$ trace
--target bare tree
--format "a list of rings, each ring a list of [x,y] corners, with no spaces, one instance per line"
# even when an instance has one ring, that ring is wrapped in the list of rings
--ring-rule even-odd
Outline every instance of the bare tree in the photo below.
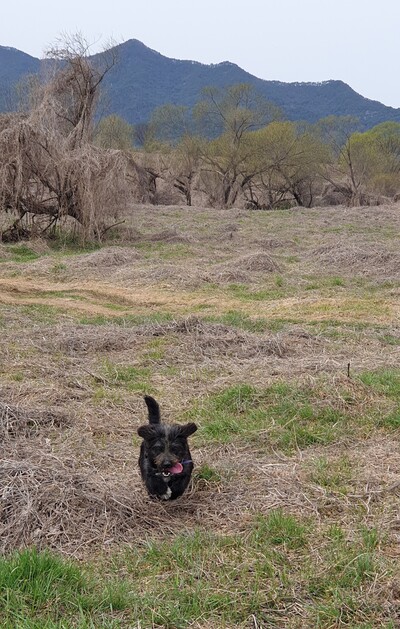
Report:
[[[332,155],[332,160],[322,165],[321,172],[322,177],[332,186],[335,191],[341,194],[347,205],[352,206],[360,205],[363,195],[365,178],[367,173],[366,162],[361,162],[358,169],[356,165],[354,146],[354,135],[359,125],[358,119],[351,116],[338,117],[330,116],[319,121],[315,126],[316,133],[330,148]]]
[[[141,200],[145,197],[147,180],[145,171],[135,164],[132,157],[119,151],[102,150],[91,145],[94,112],[101,82],[116,61],[113,51],[108,49],[93,59],[88,56],[88,44],[79,35],[64,39],[63,43],[47,52],[54,74],[53,78],[42,86],[42,93],[38,103],[25,117],[13,116],[0,134],[0,209],[16,212],[16,219],[7,232],[3,234],[3,239],[19,237],[22,221],[26,214],[48,217],[44,232],[64,216],[72,217],[81,225],[83,237],[99,239],[116,217],[128,198],[135,194]]]

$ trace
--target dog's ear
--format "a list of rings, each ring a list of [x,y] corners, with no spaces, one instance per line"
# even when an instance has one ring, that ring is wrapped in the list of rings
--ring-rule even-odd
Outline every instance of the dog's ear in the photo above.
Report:
[[[142,425],[144,426],[140,426],[137,430],[138,435],[147,441],[152,439],[153,438],[154,438],[156,432],[153,426],[151,425]]]
[[[192,422],[190,422],[190,423],[180,426],[179,432],[179,436],[181,436],[185,438],[187,438],[195,432],[196,432],[197,428],[198,428],[196,424]]]

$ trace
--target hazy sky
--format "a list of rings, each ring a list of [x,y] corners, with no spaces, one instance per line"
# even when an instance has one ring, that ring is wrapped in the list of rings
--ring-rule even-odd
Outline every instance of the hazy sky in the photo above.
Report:
[[[269,80],[292,81],[321,81],[331,79],[341,79],[362,95],[395,107],[400,107],[400,83],[399,70],[400,48],[400,0],[129,0],[14,0],[10,2],[3,1],[1,10],[0,45],[11,46],[37,57],[42,57],[45,50],[63,32],[71,33],[81,32],[90,42],[94,42],[93,52],[98,51],[103,43],[111,37],[118,43],[135,38],[166,56],[178,59],[189,59],[207,63],[216,63],[227,60],[234,62],[255,76]]]

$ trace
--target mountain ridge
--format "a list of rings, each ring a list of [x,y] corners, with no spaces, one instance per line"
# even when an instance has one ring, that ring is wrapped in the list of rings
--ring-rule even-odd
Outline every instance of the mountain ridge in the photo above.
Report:
[[[119,115],[132,124],[146,122],[155,108],[169,103],[191,107],[201,99],[201,92],[204,87],[212,85],[220,88],[239,83],[249,83],[263,96],[283,109],[285,116],[290,120],[314,122],[329,115],[357,115],[364,130],[388,120],[400,122],[400,110],[362,96],[341,80],[329,80],[318,82],[296,82],[290,83],[274,80],[270,81],[256,77],[229,60],[214,64],[206,64],[192,60],[180,60],[167,57],[136,39],[131,39],[115,46],[118,62],[105,77],[103,85],[107,103],[106,115],[111,113]],[[25,75],[39,73],[43,61],[12,47],[0,46],[0,111],[7,111],[7,97],[16,83]],[[97,53],[91,57],[97,59],[104,53]]]

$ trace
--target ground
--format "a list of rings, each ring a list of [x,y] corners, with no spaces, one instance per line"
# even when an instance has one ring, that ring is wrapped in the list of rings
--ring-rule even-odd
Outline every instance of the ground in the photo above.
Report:
[[[0,584],[8,593],[0,605],[0,617],[4,627],[254,627],[400,627],[399,529],[400,317],[400,209],[398,205],[363,208],[318,208],[266,212],[177,207],[132,206],[125,220],[102,246],[79,246],[71,236],[0,247],[1,382],[0,429],[3,441],[0,538],[5,557],[0,574]],[[191,490],[175,503],[157,504],[148,499],[139,479],[137,427],[147,420],[143,394],[156,396],[166,421],[196,421],[200,430],[190,439],[195,468]],[[24,561],[30,576],[49,572],[49,561],[57,574],[44,600],[26,595]],[[76,588],[68,599],[63,579],[70,569]],[[6,581],[21,570],[21,580]]]

